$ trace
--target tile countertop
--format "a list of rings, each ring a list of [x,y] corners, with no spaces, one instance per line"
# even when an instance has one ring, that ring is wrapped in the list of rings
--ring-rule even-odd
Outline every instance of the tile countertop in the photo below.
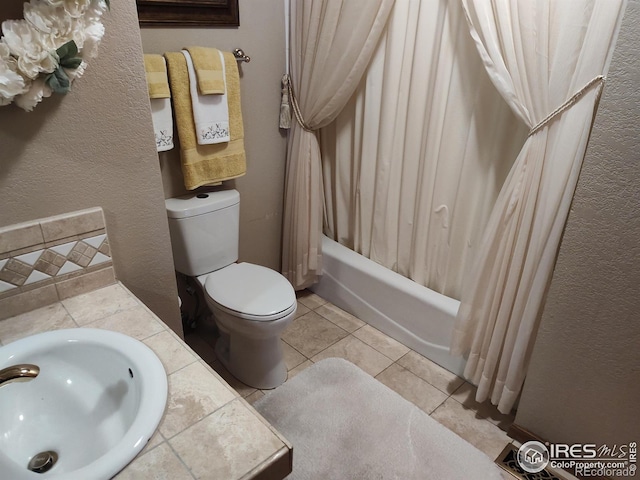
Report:
[[[108,329],[123,333],[142,341],[158,355],[168,375],[169,392],[165,413],[156,432],[139,455],[114,478],[120,480],[161,479],[184,480],[282,479],[291,472],[292,446],[234,390],[154,314],[121,284],[115,284],[20,315],[0,321],[0,345],[5,345],[20,338],[44,331],[66,328],[85,327]]]

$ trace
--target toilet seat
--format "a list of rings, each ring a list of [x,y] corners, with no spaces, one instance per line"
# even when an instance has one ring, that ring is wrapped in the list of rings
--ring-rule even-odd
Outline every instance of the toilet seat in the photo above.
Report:
[[[284,276],[269,268],[248,263],[235,263],[207,275],[204,284],[205,292],[218,308],[232,315],[248,320],[264,322],[272,321],[285,317],[296,309],[296,298],[294,289]]]

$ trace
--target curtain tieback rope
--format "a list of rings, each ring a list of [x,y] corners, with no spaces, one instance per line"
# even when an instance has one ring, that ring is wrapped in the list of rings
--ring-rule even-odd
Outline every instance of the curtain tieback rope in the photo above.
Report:
[[[548,124],[557,116],[572,106],[586,93],[595,85],[598,85],[598,91],[596,103],[598,103],[600,98],[605,81],[605,77],[602,75],[598,75],[589,82],[581,89],[577,92],[564,103],[552,112],[529,131],[528,136],[531,136]]]
[[[296,97],[293,90],[292,84],[290,76],[286,85],[288,89],[291,106],[295,117],[298,123],[303,130],[313,133],[315,131],[306,124],[304,120]]]

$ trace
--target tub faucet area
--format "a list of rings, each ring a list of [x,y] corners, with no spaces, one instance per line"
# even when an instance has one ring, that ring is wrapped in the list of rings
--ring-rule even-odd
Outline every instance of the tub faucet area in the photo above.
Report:
[[[13,382],[22,382],[29,381],[38,376],[40,369],[38,366],[31,364],[18,364],[0,370],[0,387],[1,387]]]

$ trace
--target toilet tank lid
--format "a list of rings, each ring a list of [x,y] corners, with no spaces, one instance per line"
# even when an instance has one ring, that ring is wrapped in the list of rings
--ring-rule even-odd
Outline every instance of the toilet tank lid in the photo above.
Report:
[[[222,191],[193,193],[179,197],[171,198],[165,200],[167,214],[169,218],[186,218],[208,213],[238,204],[240,200],[239,194],[237,190],[224,190]]]

